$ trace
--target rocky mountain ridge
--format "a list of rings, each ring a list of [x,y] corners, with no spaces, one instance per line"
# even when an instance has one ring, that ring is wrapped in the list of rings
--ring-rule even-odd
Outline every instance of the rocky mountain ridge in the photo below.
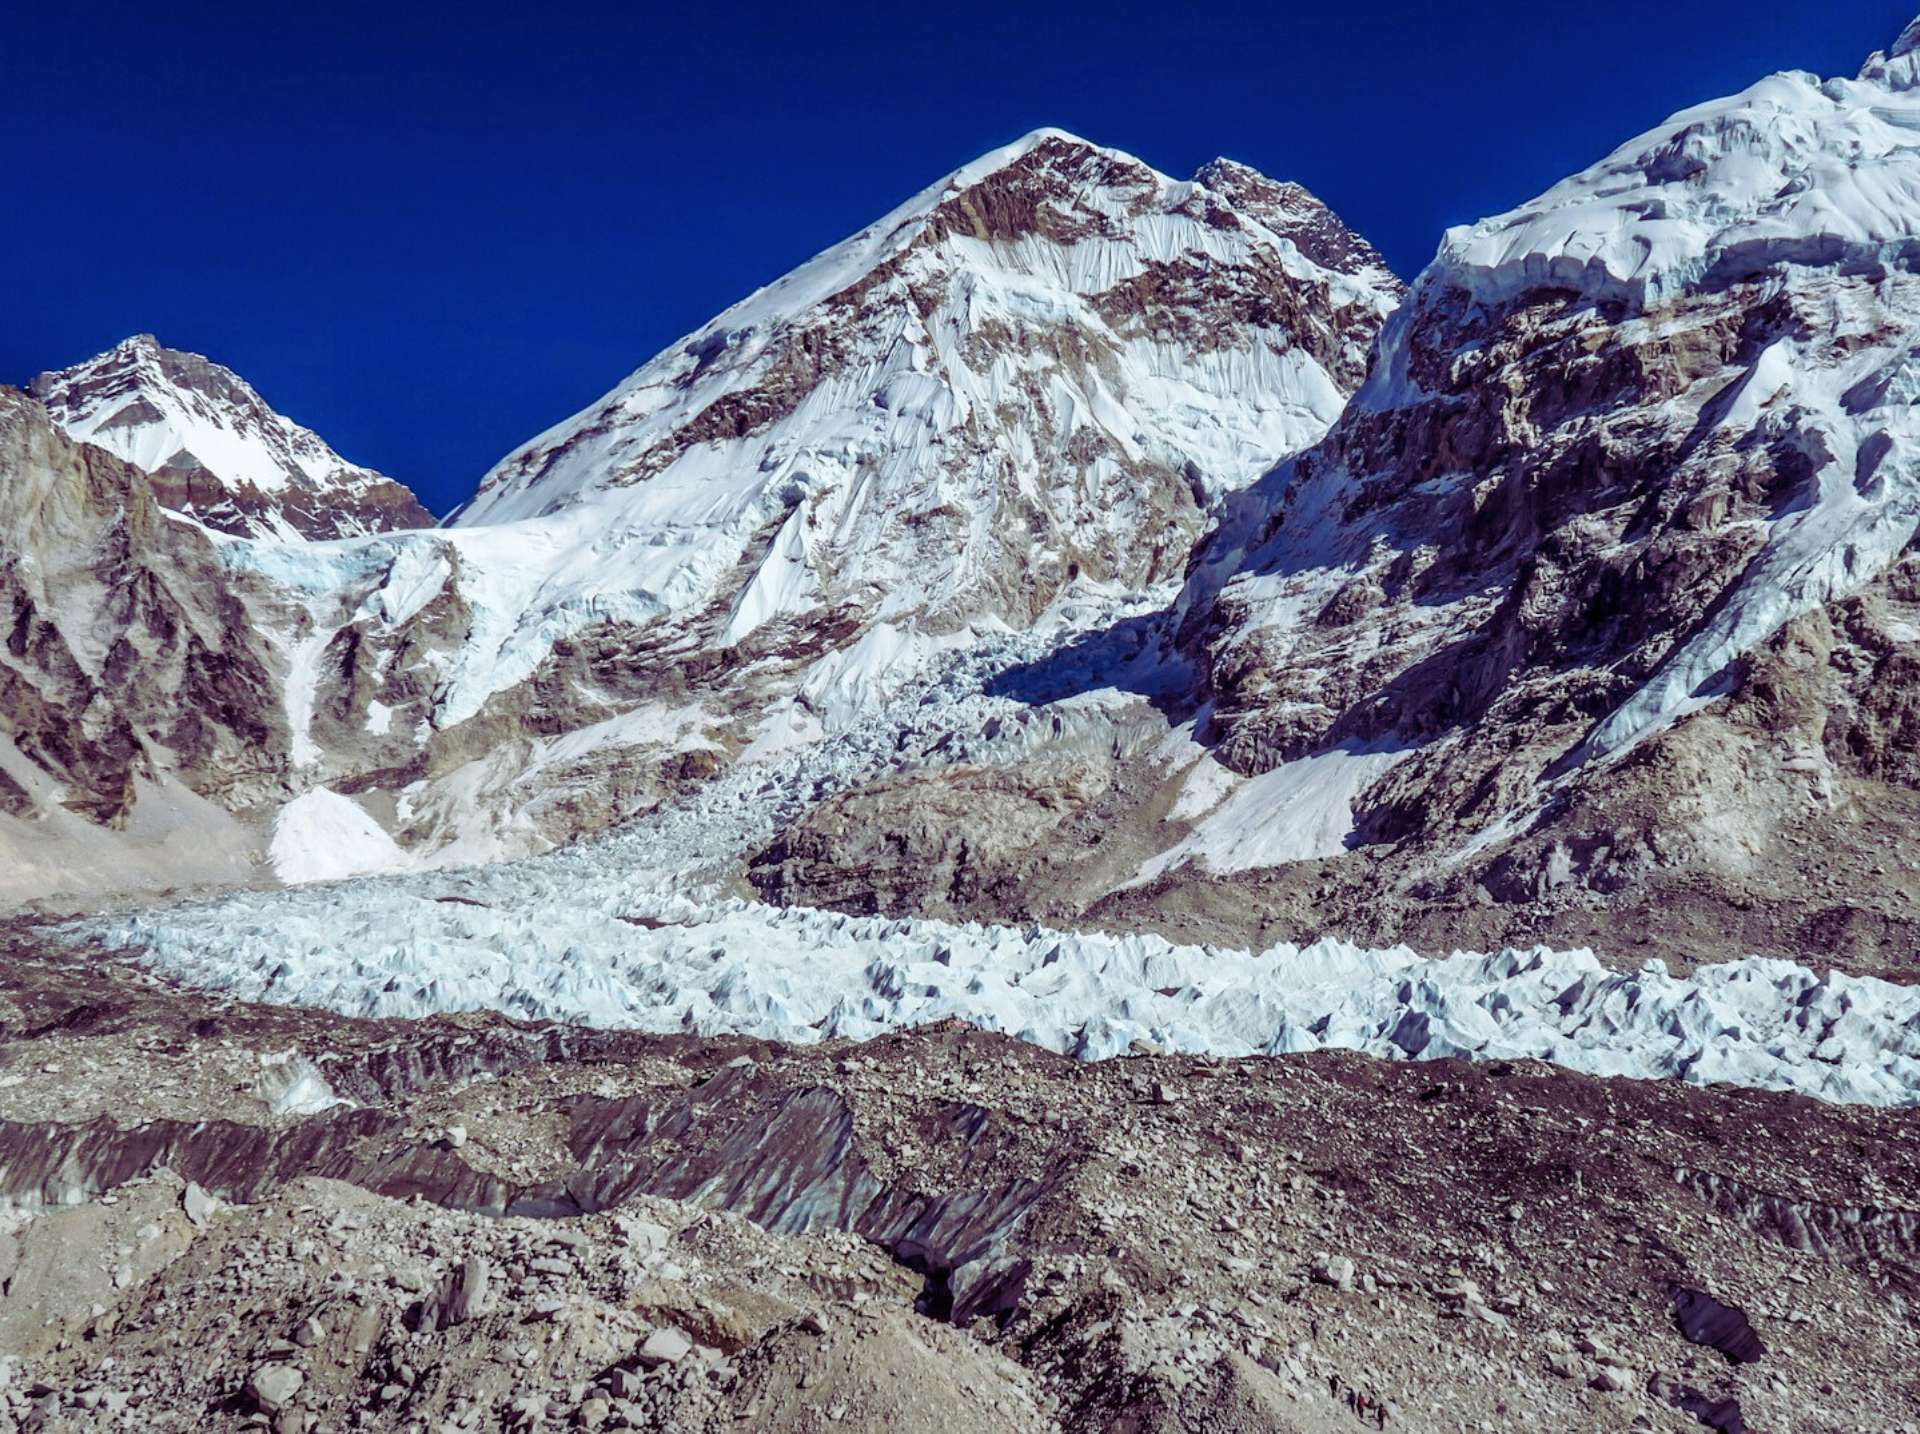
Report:
[[[1920,208],[1913,51],[1895,48],[1848,80],[1789,74],[1680,114],[1513,212],[1453,231],[1382,333],[1368,378],[1329,435],[1232,500],[1161,625],[1121,624],[1042,676],[1048,696],[1112,686],[1146,695],[1192,735],[1146,767],[1111,766],[1096,787],[1130,786],[1130,801],[1051,795],[1045,843],[995,842],[1048,784],[1038,773],[1003,781],[1001,809],[977,825],[917,834],[911,821],[938,779],[852,792],[790,830],[756,862],[754,881],[770,899],[877,909],[1012,914],[956,892],[1028,892],[1017,912],[1247,944],[1336,930],[1364,939],[1484,946],[1541,939],[1613,949],[1658,928],[1663,954],[1786,950],[1905,975],[1917,943],[1908,832],[1920,806],[1899,749],[1912,726],[1913,537],[1920,515],[1911,355],[1920,349],[1920,296],[1912,275]],[[1863,858],[1805,879],[1811,853],[1837,848]]]
[[[1909,374],[1920,340],[1920,292],[1911,273],[1920,219],[1920,165],[1903,135],[1920,116],[1913,54],[1871,57],[1856,80],[1777,75],[1734,97],[1686,111],[1516,211],[1452,232],[1383,337],[1370,378],[1326,442],[1277,470],[1204,556],[1185,603],[1204,661],[1216,759],[1260,772],[1329,752],[1393,754],[1356,798],[1348,847],[1380,847],[1418,886],[1467,880],[1508,902],[1579,893],[1603,897],[1684,871],[1726,880],[1791,860],[1779,840],[1817,815],[1861,821],[1910,804],[1911,787],[1880,754],[1911,700],[1898,675],[1912,659],[1911,544],[1920,519],[1920,437]]]

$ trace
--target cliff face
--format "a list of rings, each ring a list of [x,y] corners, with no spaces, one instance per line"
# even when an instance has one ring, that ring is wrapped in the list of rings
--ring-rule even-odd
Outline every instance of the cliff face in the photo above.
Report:
[[[0,600],[5,602],[7,637],[0,659],[9,698],[0,708],[12,744],[63,782],[68,806],[109,823],[125,813],[134,776],[162,769],[190,777],[196,787],[243,801],[275,780],[285,766],[285,727],[271,654],[240,598],[229,591],[212,544],[200,532],[166,518],[141,472],[97,447],[73,442],[51,425],[36,404],[14,394],[0,394],[0,506],[9,540],[0,562]]]
[[[122,882],[245,876],[244,835],[224,813],[257,804],[286,789],[287,737],[275,656],[204,534],[165,515],[141,471],[102,449],[73,441],[51,423],[41,406],[13,389],[0,394],[0,625],[0,844],[11,856],[7,895],[57,889],[53,873],[81,888],[113,887],[117,848],[125,848]],[[197,825],[207,836],[197,848],[188,829]]]

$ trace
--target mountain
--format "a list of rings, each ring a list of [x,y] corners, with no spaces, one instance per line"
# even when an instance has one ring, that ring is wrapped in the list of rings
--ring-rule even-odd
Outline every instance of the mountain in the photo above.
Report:
[[[655,357],[605,398],[503,460],[451,521],[463,527],[593,510],[596,528],[639,537],[655,602],[676,612],[719,600],[728,610],[716,638],[732,647],[777,624],[917,619],[945,628],[979,614],[1025,624],[1076,579],[1140,586],[1178,574],[1214,500],[1324,433],[1363,374],[1368,345],[1401,289],[1377,255],[1307,193],[1222,160],[1177,183],[1125,155],[1046,129],[961,169]]]
[[[1658,929],[1662,948],[1694,956],[1764,950],[1904,972],[1920,942],[1911,836],[1920,820],[1920,606],[1920,453],[1915,406],[1920,345],[1920,61],[1910,36],[1848,79],[1776,74],[1738,95],[1684,111],[1518,209],[1452,231],[1381,335],[1368,377],[1329,434],[1232,499],[1156,639],[1187,663],[1128,669],[1126,627],[1108,635],[1108,664],[1079,685],[1134,684],[1188,724],[1149,760],[1060,776],[1037,765],[964,779],[995,794],[955,800],[951,777],[897,779],[829,801],[756,858],[754,881],[772,899],[884,910],[1024,911],[1250,942],[1329,931],[1440,946],[1549,938],[1619,951]]]
[[[377,476],[345,468],[318,438],[280,419],[228,371],[138,338],[87,366],[37,380],[33,392],[57,424],[146,468],[144,492],[226,534],[212,545],[218,581],[254,624],[270,678],[244,705],[266,731],[274,779],[246,815],[281,874],[340,874],[406,860],[473,861],[537,852],[687,795],[734,762],[769,762],[856,726],[931,667],[1045,643],[1175,587],[1224,499],[1324,432],[1364,374],[1368,348],[1403,290],[1373,250],[1306,192],[1223,159],[1183,182],[1059,131],[1041,131],[968,165],[653,358],[604,400],[505,459],[445,528],[408,530]]]
[[[194,1427],[617,1428],[931,1430],[1913,1429],[1920,1391],[1904,1290],[1920,1230],[1920,546],[1920,21],[1852,80],[1785,75],[1676,117],[1513,212],[1453,231],[1408,294],[1309,196],[1222,161],[1183,183],[1052,131],[988,157],[653,359],[603,402],[507,458],[450,527],[307,540],[223,534],[163,506],[150,474],[0,389],[0,898],[197,882],[243,888],[0,923],[1,1428]]]
[[[109,450],[146,472],[158,501],[223,533],[322,539],[390,529],[428,527],[435,521],[409,490],[390,478],[347,462],[315,434],[275,412],[237,374],[200,356],[162,347],[151,335],[138,335],[85,363],[36,377],[28,390],[70,436]]]
[[[658,355],[601,402],[508,457],[442,531],[371,537],[349,551],[299,556],[268,545],[229,558],[298,589],[313,629],[313,782],[409,788],[399,820],[411,845],[468,860],[539,850],[671,798],[742,756],[764,759],[842,730],[932,654],[1043,623],[1076,623],[1058,605],[1109,603],[1179,578],[1218,501],[1324,431],[1362,375],[1368,345],[1401,292],[1374,252],[1303,191],[1221,161],[1187,182],[1056,131],[1043,131],[967,166]]]
[[[1478,947],[1543,937],[1618,953],[1656,924],[1685,958],[1773,951],[1896,971],[1920,945],[1910,834],[1920,820],[1916,419],[1920,239],[1920,57],[1904,42],[1847,80],[1787,74],[1676,116],[1517,209],[1450,232],[1410,291],[1307,193],[1219,160],[1186,181],[1052,130],[969,164],[651,359],[601,401],[506,457],[446,527],[316,544],[220,538],[219,574],[255,626],[267,685],[246,710],[271,737],[246,819],[285,878],[519,857],[648,815],[699,870],[778,902],[868,912],[1087,922],[1246,945],[1321,935]]]
[[[1344,908],[1359,920],[1363,904],[1416,932],[1449,905],[1455,926],[1540,929],[1598,937],[1622,906],[1688,931],[1704,949],[1852,948],[1870,962],[1907,960],[1920,929],[1884,867],[1911,868],[1907,838],[1920,811],[1920,768],[1913,765],[1920,507],[1920,278],[1919,59],[1907,39],[1847,80],[1785,73],[1671,119],[1515,210],[1451,232],[1383,336],[1371,375],[1328,438],[1266,477],[1201,557],[1184,602],[1187,637],[1200,654],[1214,760],[1276,792],[1316,771],[1351,812],[1314,856],[1343,857],[1353,870]],[[1856,857],[1807,881],[1808,855],[1838,844]]]

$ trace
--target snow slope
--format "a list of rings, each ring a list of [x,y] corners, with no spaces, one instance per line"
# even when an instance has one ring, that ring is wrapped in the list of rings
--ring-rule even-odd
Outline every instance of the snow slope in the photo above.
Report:
[[[866,457],[882,465],[867,481],[894,488],[946,433],[988,418],[1030,381],[1047,385],[1076,428],[1105,429],[1123,447],[1164,447],[1221,487],[1239,486],[1260,471],[1260,454],[1294,451],[1322,433],[1344,402],[1332,371],[1364,361],[1367,334],[1330,333],[1320,353],[1305,335],[1235,336],[1214,355],[1198,355],[1173,331],[1127,332],[1129,314],[1107,301],[1131,283],[1173,265],[1200,271],[1260,266],[1269,283],[1297,283],[1324,306],[1323,325],[1344,309],[1380,318],[1392,309],[1400,287],[1381,261],[1298,186],[1282,186],[1222,160],[1185,183],[1061,131],[1043,128],[952,172],[870,226],[737,304],[645,365],[598,403],[551,429],[499,463],[452,521],[464,525],[536,516],[636,482],[676,487],[707,480],[742,455],[759,461],[756,498],[793,481],[817,484]],[[801,408],[756,426],[743,449],[720,435],[710,458],[676,446],[674,436],[731,396],[762,391],[800,333],[817,336],[836,315],[859,315],[880,325],[855,337],[859,360],[804,397]],[[1074,375],[1056,354],[969,344],[996,322],[1039,333],[1066,320],[1115,341],[1112,369]],[[1316,263],[1309,226],[1337,228],[1354,252]],[[896,306],[894,296],[917,283],[948,287]],[[992,215],[989,205],[1009,199],[1038,213]],[[1279,329],[1277,313],[1251,327]],[[889,301],[872,306],[869,288]]]
[[[1353,802],[1360,792],[1404,755],[1401,751],[1334,751],[1306,756],[1250,778],[1241,778],[1205,758],[1189,773],[1171,817],[1195,822],[1193,831],[1144,865],[1132,884],[1143,884],[1192,860],[1216,876],[1342,854],[1354,829]]]
[[[1804,72],[1775,73],[1739,94],[1684,110],[1516,210],[1449,231],[1440,260],[1452,282],[1466,284],[1490,303],[1551,284],[1644,307],[1786,261],[1810,265],[1911,265],[1920,235],[1920,161],[1915,154],[1920,112],[1920,55],[1896,47],[1868,59],[1857,78],[1823,78]]]
[[[269,856],[276,875],[287,884],[335,880],[372,873],[404,870],[409,861],[388,833],[363,809],[350,798],[321,787],[309,791],[282,806],[274,819]]]
[[[538,664],[555,641],[594,621],[651,622],[722,606],[718,642],[736,647],[772,626],[853,609],[867,622],[933,621],[951,627],[972,615],[1026,622],[1078,575],[1136,585],[1176,572],[1213,496],[1239,487],[1326,429],[1359,376],[1370,337],[1399,294],[1397,281],[1311,197],[1232,165],[1212,168],[1214,183],[1170,180],[1131,158],[1044,130],[968,165],[657,356],[599,403],[536,439],[488,474],[445,538],[467,557],[475,605],[503,620],[483,622],[439,720],[455,720]],[[1330,229],[1349,249],[1326,249]]]

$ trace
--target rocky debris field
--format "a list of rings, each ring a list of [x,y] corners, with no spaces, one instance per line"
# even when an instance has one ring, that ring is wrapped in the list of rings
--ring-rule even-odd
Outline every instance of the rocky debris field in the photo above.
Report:
[[[0,1241],[0,1429],[656,1429],[1920,1430],[1920,1379],[1910,1353],[1920,1199],[1914,1115],[1748,1091],[1583,1077],[1538,1063],[1393,1065],[1335,1052],[1234,1062],[1139,1053],[1081,1064],[955,1023],[810,1047],[521,1025],[490,1015],[372,1023],[179,992],[120,962],[45,951],[16,934],[0,977],[0,1190],[11,1204]]]

